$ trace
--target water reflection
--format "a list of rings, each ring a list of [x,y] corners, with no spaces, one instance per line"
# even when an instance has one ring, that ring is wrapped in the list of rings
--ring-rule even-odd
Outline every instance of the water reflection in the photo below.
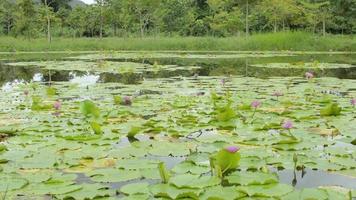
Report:
[[[69,81],[85,85],[90,84],[94,84],[98,82],[117,82],[125,84],[139,84],[145,78],[167,78],[180,76],[189,77],[195,74],[202,76],[215,76],[238,75],[263,78],[273,77],[278,76],[282,77],[291,76],[303,76],[306,70],[301,68],[284,69],[261,67],[253,67],[254,64],[269,63],[288,63],[309,62],[320,61],[318,62],[338,63],[351,64],[355,65],[354,67],[348,68],[317,70],[314,71],[317,77],[332,77],[352,79],[356,79],[356,60],[356,55],[340,54],[342,55],[307,55],[258,58],[245,58],[223,59],[170,58],[130,59],[129,61],[151,64],[158,63],[162,65],[195,66],[200,66],[200,69],[190,70],[179,69],[175,70],[143,71],[138,73],[131,72],[119,73],[104,73],[94,72],[72,71],[66,71],[46,70],[34,67],[11,67],[0,63],[0,86],[6,85],[6,87],[13,82],[28,82],[37,81],[41,82],[62,81]],[[117,59],[114,61],[124,61]]]
[[[324,171],[320,171],[308,169],[297,171],[292,170],[288,170],[276,171],[279,177],[281,183],[282,182],[283,183],[295,185],[296,188],[310,188],[322,186],[341,186],[343,187],[356,189],[356,179],[341,175],[329,173]]]

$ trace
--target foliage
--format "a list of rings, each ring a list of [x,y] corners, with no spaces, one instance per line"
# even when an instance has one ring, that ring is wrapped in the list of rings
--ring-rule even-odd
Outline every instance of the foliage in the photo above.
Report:
[[[335,103],[331,103],[327,105],[322,109],[320,111],[320,115],[323,116],[336,116],[340,115],[342,108],[338,105],[340,104]]]
[[[69,0],[41,0],[41,3],[36,3],[32,0],[1,0],[0,5],[0,21],[3,34],[17,36],[21,35],[31,38],[46,35],[74,37],[119,36],[134,36],[161,35],[170,36],[174,35],[189,36],[235,36],[245,32],[248,36],[249,32],[276,32],[280,30],[299,30],[322,33],[325,37],[327,32],[331,33],[350,34],[355,33],[355,14],[356,4],[355,0],[339,1],[326,0],[322,1],[302,0],[263,0],[259,1],[251,0],[210,0],[206,1],[178,0],[97,0],[95,4],[70,7]]]

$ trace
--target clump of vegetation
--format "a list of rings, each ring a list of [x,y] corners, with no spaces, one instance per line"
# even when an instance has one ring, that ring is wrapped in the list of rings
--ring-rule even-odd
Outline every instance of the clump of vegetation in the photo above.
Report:
[[[227,147],[222,149],[215,154],[210,158],[210,164],[215,175],[221,178],[225,175],[230,171],[236,169],[239,165],[239,163],[241,156],[239,152],[240,148],[235,146],[229,146]]]
[[[323,116],[337,116],[341,114],[342,109],[339,105],[338,103],[331,103],[327,105],[322,109],[320,111],[320,115]]]
[[[100,117],[100,110],[93,102],[89,100],[86,100],[80,103],[80,110],[83,115],[84,115],[85,119],[85,120],[90,126],[95,134],[100,134],[102,133],[101,124],[102,119]]]
[[[39,96],[35,95],[33,96],[32,97],[32,104],[31,109],[35,111],[48,110],[50,110],[52,107],[53,106],[49,104],[44,102],[42,98]]]

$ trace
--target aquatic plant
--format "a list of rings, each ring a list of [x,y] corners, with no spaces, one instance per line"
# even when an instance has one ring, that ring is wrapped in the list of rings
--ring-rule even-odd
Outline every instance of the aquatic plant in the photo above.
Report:
[[[133,97],[127,96],[122,97],[118,95],[113,97],[114,98],[114,102],[116,105],[120,105],[131,106],[132,104]]]
[[[293,128],[293,124],[292,121],[288,120],[285,120],[282,126],[284,129],[289,130]]]
[[[342,108],[340,107],[338,103],[330,103],[320,110],[320,115],[323,116],[337,116],[341,114]]]
[[[354,108],[356,105],[356,98],[352,98],[350,101],[351,104]]]
[[[84,116],[85,117],[85,121],[89,124],[91,128],[94,132],[96,134],[101,134],[102,132],[101,125],[100,120],[101,122],[100,115],[100,110],[93,102],[89,100],[84,100],[86,101],[81,102],[80,106],[80,110]]]
[[[221,178],[222,177],[228,172],[237,168],[239,165],[240,160],[241,156],[239,152],[240,148],[236,146],[229,146],[222,149],[211,157],[210,162],[210,167],[211,165],[213,171],[215,171],[215,175],[216,175]]]
[[[289,135],[294,138],[296,137],[292,134],[291,130],[294,126],[293,122],[289,120],[284,120],[283,125],[282,123],[282,128],[288,131]]]
[[[277,98],[277,102],[278,100],[278,98],[285,95],[283,94],[285,93],[278,91],[276,91],[271,95]]]
[[[253,122],[255,114],[256,114],[257,110],[262,104],[260,101],[256,100],[251,103],[251,107],[254,109],[253,112],[252,116],[251,117],[251,124]]]
[[[226,83],[226,82],[225,78],[224,78],[220,80],[221,85],[224,87]]]
[[[55,103],[53,104],[53,108],[56,110],[60,110],[62,106],[61,102],[59,100],[55,101]]]
[[[114,96],[113,97],[115,106],[116,105],[120,105],[122,101],[122,97],[118,95]]]
[[[99,118],[100,116],[100,110],[93,102],[89,100],[84,100],[86,101],[81,102],[80,106],[80,110],[85,117],[88,118],[92,117],[95,118]]]
[[[49,96],[53,96],[57,94],[57,89],[53,87],[48,87],[46,90],[46,94]]]
[[[53,106],[49,104],[45,103],[44,102],[42,98],[39,96],[35,95],[33,96],[32,97],[32,104],[31,108],[34,112],[35,111],[50,110]]]
[[[132,97],[128,96],[124,96],[122,100],[122,105],[131,106],[132,104]]]
[[[306,79],[310,80],[314,78],[314,74],[311,72],[306,72],[305,75]]]
[[[171,175],[170,174],[166,167],[164,162],[160,162],[159,164],[158,162],[158,167],[160,176],[162,181],[162,183],[168,183]]]
[[[259,107],[260,107],[262,103],[260,101],[256,100],[251,103],[251,107],[255,109],[255,110]]]

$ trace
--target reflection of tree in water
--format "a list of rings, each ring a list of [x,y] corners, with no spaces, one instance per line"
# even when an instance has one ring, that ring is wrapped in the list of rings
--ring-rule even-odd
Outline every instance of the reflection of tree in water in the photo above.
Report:
[[[40,72],[44,75],[43,76],[45,82],[49,82],[49,80],[54,81],[59,81],[57,82],[64,81],[69,81],[75,77],[79,77],[84,76],[88,74],[87,72],[79,71],[64,71],[66,70],[60,71],[47,70],[43,70]]]
[[[136,73],[124,73],[120,74],[108,73],[101,73],[100,76],[99,81],[102,82],[119,82],[125,84],[137,84],[143,80],[143,78],[142,74]]]
[[[39,72],[39,70],[35,68],[28,67],[8,66],[2,65],[0,62],[0,85],[2,85],[8,82],[11,82],[17,79],[18,80],[23,80],[28,82],[32,80],[34,75],[35,74]]]

